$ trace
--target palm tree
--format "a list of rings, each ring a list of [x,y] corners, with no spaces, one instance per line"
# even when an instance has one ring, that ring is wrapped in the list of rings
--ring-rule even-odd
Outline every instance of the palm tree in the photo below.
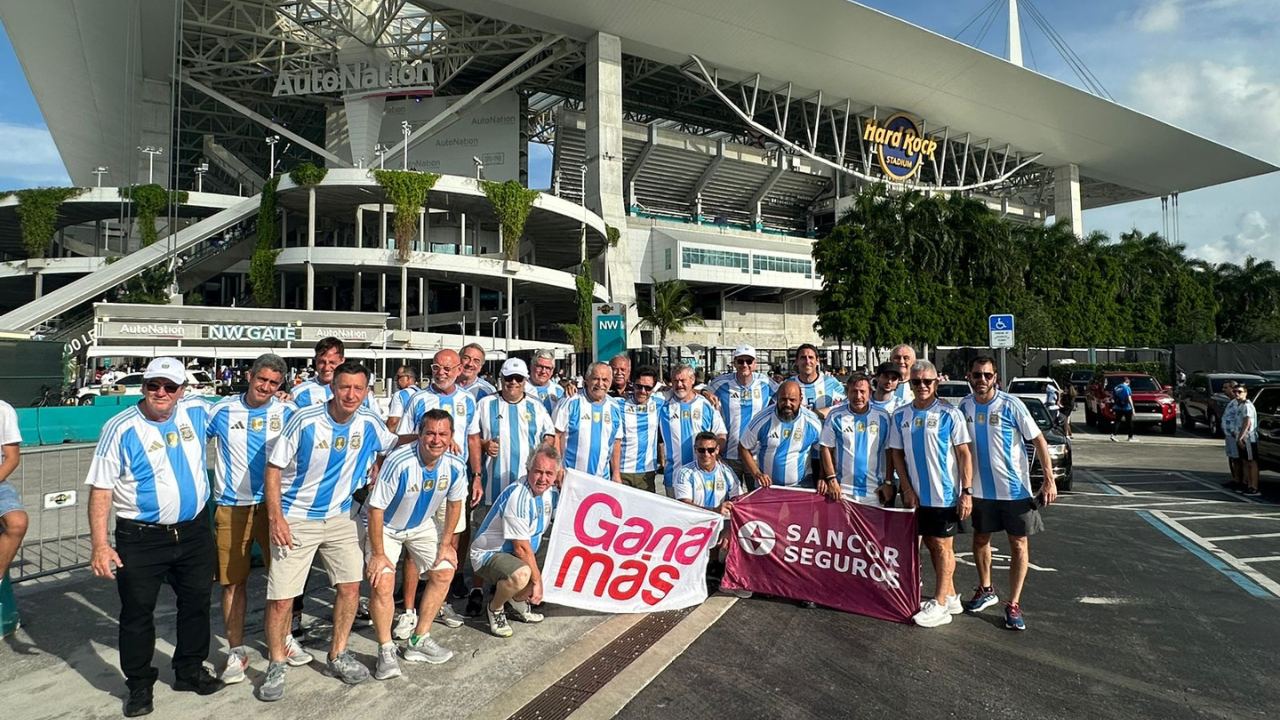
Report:
[[[652,305],[642,302],[639,313],[641,329],[651,329],[657,331],[661,362],[666,366],[666,340],[669,333],[682,333],[687,326],[705,326],[703,318],[693,309],[693,296],[685,282],[678,280],[658,281],[654,280]],[[664,366],[664,378],[666,374]]]

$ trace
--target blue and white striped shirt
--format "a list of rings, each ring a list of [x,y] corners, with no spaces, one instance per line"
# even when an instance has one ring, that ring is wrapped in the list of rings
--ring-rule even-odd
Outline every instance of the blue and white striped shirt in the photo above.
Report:
[[[388,418],[399,418],[403,416],[412,399],[421,389],[415,386],[411,386],[407,388],[400,389],[393,393],[390,400],[387,414]]]
[[[643,405],[637,404],[633,394],[622,403],[622,422],[621,473],[633,474],[650,472],[656,469],[658,441],[660,437],[659,417],[665,404],[664,400],[653,396]]]
[[[468,393],[478,402],[486,397],[499,393],[494,385],[481,377],[477,376],[470,384],[463,385],[460,380],[456,383],[456,387]]]
[[[742,449],[752,454],[760,471],[770,476],[774,485],[792,487],[800,486],[813,487],[814,482],[810,457],[817,446],[821,435],[821,422],[813,412],[802,407],[794,418],[788,421],[782,418],[774,407],[757,416],[747,428],[740,440]]]
[[[548,435],[554,435],[554,428],[541,403],[535,399],[527,396],[517,403],[510,403],[499,394],[486,397],[478,403],[477,422],[482,440],[499,439],[499,455],[491,457],[486,453],[482,454],[482,481],[485,501],[490,503],[509,485],[517,481],[523,474],[530,454]]]
[[[337,424],[329,414],[327,405],[314,405],[298,410],[286,424],[269,457],[270,464],[282,469],[281,487],[283,512],[286,517],[296,519],[327,519],[351,512],[352,493],[368,484],[376,455],[392,451],[400,438],[386,429],[384,421],[366,408],[360,408],[346,424]]]
[[[1029,464],[1024,444],[1043,434],[1021,399],[999,390],[988,404],[979,404],[972,394],[962,400],[959,407],[965,418],[973,444],[973,460],[975,473],[973,492],[975,498],[998,500],[1020,500],[1032,497]]]
[[[214,502],[226,506],[245,506],[261,503],[263,498],[267,460],[275,443],[287,422],[297,410],[295,406],[272,397],[263,407],[253,408],[245,403],[243,394],[223,399],[212,408],[207,434],[216,440]]]
[[[85,483],[95,488],[111,490],[113,505],[119,518],[166,525],[193,520],[202,514],[210,496],[206,467],[206,450],[209,407],[202,399],[184,398],[177,403],[171,416],[164,422],[149,421],[136,404],[107,422],[103,429]]]
[[[622,404],[620,400],[608,397],[597,403],[592,403],[585,393],[580,393],[571,398],[567,398],[557,405],[554,426],[557,433],[564,433],[564,467],[610,480],[612,449],[621,436],[623,424]]]
[[[891,416],[895,412],[902,406],[910,403],[909,399],[906,402],[891,392],[885,401],[874,400],[874,396],[869,402],[871,407],[878,409]]]
[[[956,408],[935,398],[934,402],[921,411],[912,404],[901,407],[894,413],[890,448],[903,450],[911,484],[923,507],[953,507],[958,502],[960,477],[955,458],[954,447],[970,443],[971,439],[963,414]]]
[[[741,492],[740,484],[733,470],[723,463],[717,462],[716,468],[709,472],[705,472],[696,464],[681,468],[673,487],[674,497],[678,500],[691,500],[696,506],[711,510],[715,509],[728,499],[739,496]]]
[[[469,457],[468,436],[479,433],[479,428],[476,422],[476,401],[471,394],[455,386],[450,394],[442,394],[432,385],[412,398],[397,427],[397,433],[401,435],[416,434],[420,431],[420,423],[426,412],[437,407],[452,415],[454,426],[454,441],[458,447],[458,454],[465,462]]]
[[[664,481],[665,487],[672,487],[676,476],[682,466],[695,464],[694,440],[699,432],[711,432],[718,436],[727,434],[723,419],[706,398],[695,394],[689,402],[681,402],[673,395],[666,402],[659,415],[659,423],[666,454]]]
[[[528,540],[532,551],[536,553],[549,523],[554,514],[558,493],[553,489],[549,489],[539,496],[535,496],[529,487],[526,478],[522,477],[519,481],[509,486],[499,494],[485,519],[475,531],[470,550],[470,559],[473,570],[479,570],[490,557],[497,553],[513,554],[515,540]]]
[[[546,385],[540,386],[534,385],[531,381],[527,380],[525,386],[525,391],[526,395],[532,396],[542,402],[549,416],[554,416],[554,409],[560,399],[564,397],[565,393],[564,388],[559,384],[553,381],[548,381]]]
[[[384,527],[393,531],[400,532],[418,528],[428,521],[434,522],[434,516],[445,501],[464,501],[468,495],[468,473],[464,462],[454,454],[446,453],[439,458],[434,468],[427,469],[422,459],[419,442],[397,448],[385,459],[367,502],[368,507],[384,509]]]
[[[332,384],[320,384],[315,378],[311,378],[293,387],[290,391],[294,403],[300,408],[325,403],[333,397]],[[363,400],[363,407],[368,408],[380,417],[382,412],[373,396],[372,387]]]
[[[727,428],[727,434],[724,458],[734,460],[739,459],[738,445],[740,437],[755,416],[764,410],[772,401],[777,388],[776,384],[765,375],[757,373],[748,385],[744,386],[737,380],[736,373],[729,372],[714,379],[707,388],[716,396],[720,404],[719,410]]]
[[[805,383],[799,379],[798,375],[792,376],[789,380],[796,382],[802,390],[802,398],[804,406],[813,411],[829,408],[845,400],[845,393],[839,380],[832,375],[821,374],[811,383]]]
[[[843,493],[859,502],[876,498],[876,489],[887,480],[888,465],[886,458],[891,432],[892,420],[889,414],[875,407],[869,407],[865,413],[857,415],[846,402],[832,410],[823,426],[820,444],[832,450],[834,470]]]

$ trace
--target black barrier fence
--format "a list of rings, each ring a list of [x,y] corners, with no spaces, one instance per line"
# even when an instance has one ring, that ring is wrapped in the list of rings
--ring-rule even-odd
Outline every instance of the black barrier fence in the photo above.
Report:
[[[1196,372],[1229,372],[1252,373],[1263,371],[1280,370],[1280,343],[1253,343],[1245,344],[1224,343],[1198,344],[1174,345],[1173,362],[1176,367],[1189,375]]]
[[[1048,377],[1050,367],[1068,360],[1083,364],[1154,362],[1170,363],[1171,354],[1170,350],[1155,348],[1102,348],[1090,349],[1068,348],[1036,348],[1025,351],[1006,350],[1006,380],[1021,376]],[[941,346],[932,356],[939,373],[961,380],[965,376],[969,361],[980,355],[990,355],[998,359],[1000,351],[985,347],[955,347]]]

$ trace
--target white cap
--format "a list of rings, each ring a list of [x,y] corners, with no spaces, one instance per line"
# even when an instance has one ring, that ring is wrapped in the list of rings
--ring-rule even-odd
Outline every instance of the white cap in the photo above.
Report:
[[[510,358],[505,361],[501,367],[500,374],[501,377],[516,376],[529,377],[529,373],[525,362],[518,358]]]
[[[754,359],[756,356],[756,349],[749,345],[742,345],[737,347],[734,353],[734,358],[745,356],[750,357]]]
[[[152,360],[145,369],[142,379],[162,378],[170,380],[179,385],[185,385],[187,381],[185,369],[180,361],[171,357],[160,357]]]

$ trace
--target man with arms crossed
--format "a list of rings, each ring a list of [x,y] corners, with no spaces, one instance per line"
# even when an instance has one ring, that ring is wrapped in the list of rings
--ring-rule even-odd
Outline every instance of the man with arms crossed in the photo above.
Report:
[[[892,487],[889,482],[888,448],[892,422],[889,414],[871,404],[870,380],[864,375],[851,375],[846,384],[847,401],[833,409],[823,426],[820,440],[823,475],[817,486],[818,490],[834,500],[844,497],[861,504],[884,505],[892,496]]]
[[[400,438],[387,430],[381,418],[361,405],[368,392],[369,373],[360,363],[347,362],[333,370],[333,399],[298,410],[286,425],[267,462],[265,493],[272,545],[272,559],[268,575],[265,626],[270,657],[266,679],[258,689],[258,699],[269,702],[279,700],[284,692],[287,653],[286,643],[292,599],[301,593],[317,551],[321,556],[337,591],[333,609],[333,634],[326,672],[350,685],[368,680],[369,670],[358,662],[346,646],[356,612],[363,565],[357,522],[351,514],[352,494],[368,484],[378,456],[396,448]]]
[[[632,388],[632,393],[622,405],[621,460],[620,474],[623,483],[652,492],[656,490],[656,469],[661,466],[659,420],[665,401],[655,395],[657,380],[657,371],[649,366],[640,369]]]
[[[467,468],[458,456],[447,453],[453,437],[453,417],[438,408],[428,411],[422,419],[419,441],[392,452],[383,464],[367,502],[368,532],[365,539],[366,576],[372,589],[370,608],[379,647],[379,656],[373,677],[381,681],[401,675],[391,631],[395,569],[395,561],[402,548],[410,554],[417,569],[430,577],[404,655],[407,661],[442,664],[454,655],[431,639],[429,629],[445,599],[457,562],[453,533],[441,533],[441,527],[452,529],[457,525],[467,493]],[[438,528],[435,517],[441,505],[447,506],[443,526]]]
[[[909,375],[914,401],[894,412],[890,448],[899,476],[907,479],[902,488],[904,507],[916,508],[918,532],[929,551],[936,578],[935,596],[924,602],[913,619],[920,627],[934,627],[949,623],[952,615],[962,614],[963,608],[953,582],[955,563],[953,536],[964,531],[964,521],[972,511],[972,467],[969,445],[971,441],[963,415],[955,408],[936,397],[938,378],[936,368],[929,361],[916,361]]]
[[[960,408],[972,435],[975,472],[973,513],[973,554],[980,581],[972,599],[964,604],[966,610],[977,613],[999,601],[991,582],[992,553],[990,544],[992,534],[1003,531],[1007,534],[1010,546],[1010,597],[1005,607],[1005,627],[1020,631],[1026,628],[1020,605],[1020,598],[1029,563],[1029,536],[1044,529],[1038,508],[1053,502],[1057,495],[1047,443],[1034,419],[1020,399],[996,389],[997,375],[994,358],[979,355],[970,362],[969,380],[973,393],[961,401]],[[1033,496],[1025,447],[1026,442],[1033,442],[1045,476],[1039,497]]]

